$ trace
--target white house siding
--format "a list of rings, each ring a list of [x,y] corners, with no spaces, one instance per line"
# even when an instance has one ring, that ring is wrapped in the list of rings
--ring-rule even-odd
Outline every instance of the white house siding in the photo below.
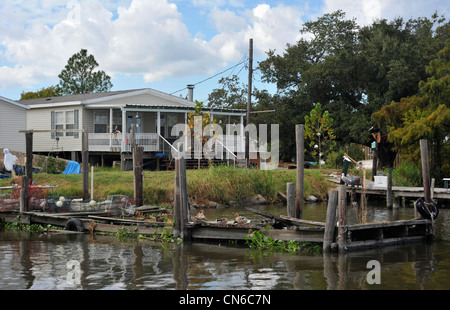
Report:
[[[66,136],[65,132],[63,136],[59,136],[59,140],[57,143],[56,139],[52,139],[52,136],[50,132],[35,132],[33,135],[33,152],[58,152],[81,151],[81,134],[80,132],[77,139],[75,136]],[[35,109],[31,108],[27,113],[27,130],[51,130],[51,111],[72,111],[78,109],[79,120],[78,121],[80,130],[83,123],[83,114],[81,105],[75,105],[73,106],[67,106]]]
[[[0,148],[7,148],[14,151],[21,152],[25,152],[25,133],[19,133],[19,130],[26,130],[26,109],[12,104],[4,101],[0,99]]]

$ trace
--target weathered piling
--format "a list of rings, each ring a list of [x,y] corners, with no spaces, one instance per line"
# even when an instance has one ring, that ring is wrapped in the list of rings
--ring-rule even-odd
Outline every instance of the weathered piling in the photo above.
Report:
[[[430,185],[430,175],[429,168],[428,153],[428,149],[427,140],[425,139],[421,139],[420,142],[421,159],[422,171],[423,181],[424,199],[426,203],[430,203],[432,202],[431,198]]]
[[[295,128],[296,130],[296,151],[297,173],[297,179],[296,202],[296,209],[295,218],[302,218],[303,204],[304,182],[304,124],[297,124]]]
[[[186,165],[184,157],[179,159],[175,159],[175,180],[174,203],[174,213],[173,215],[175,224],[174,229],[174,237],[180,237],[184,240],[191,240],[190,232],[187,226],[190,217],[189,210],[189,200],[187,188],[186,173]]]
[[[347,201],[346,192],[346,186],[345,184],[343,185],[339,185],[338,188],[338,234],[337,238],[338,244],[338,248],[339,252],[345,252],[346,250],[346,199]]]
[[[338,192],[335,190],[330,190],[329,193],[327,209],[326,220],[326,224],[324,233],[323,248],[323,252],[331,252],[331,246],[334,240],[335,231],[336,225],[336,214],[338,203]]]
[[[33,131],[29,131],[25,133],[26,145],[26,175],[31,185],[32,179],[32,172],[33,152]]]
[[[89,151],[88,144],[89,146],[88,137],[89,135],[87,127],[84,127],[84,131],[82,133],[82,195],[83,200],[88,200],[89,198]]]
[[[134,146],[133,151],[133,163],[134,185],[134,196],[136,200],[136,206],[138,207],[143,205],[143,154],[144,148],[141,146]]]
[[[389,169],[389,173],[387,177],[387,182],[386,201],[386,207],[388,208],[392,208],[393,206],[392,186],[392,169]]]
[[[291,182],[289,183],[287,183],[287,215],[290,217],[296,217],[296,213],[295,206],[296,208],[295,201],[295,184]]]
[[[22,206],[21,211],[29,211],[29,197],[30,199],[29,190],[29,185],[32,184],[32,173],[33,151],[33,133],[34,132],[30,131],[25,132],[26,146],[26,166],[25,168],[26,172],[26,176],[22,178]]]

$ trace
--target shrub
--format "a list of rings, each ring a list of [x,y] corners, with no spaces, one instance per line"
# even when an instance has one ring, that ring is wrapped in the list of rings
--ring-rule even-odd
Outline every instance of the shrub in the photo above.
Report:
[[[393,184],[397,186],[422,186],[422,176],[421,169],[416,164],[411,161],[403,161],[400,165],[395,168],[392,173]]]

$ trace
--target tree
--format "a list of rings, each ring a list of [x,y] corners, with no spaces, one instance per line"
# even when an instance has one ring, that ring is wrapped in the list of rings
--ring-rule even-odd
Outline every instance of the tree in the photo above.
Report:
[[[22,91],[20,100],[33,99],[50,97],[61,96],[62,93],[60,88],[57,86],[49,86],[51,87],[43,88],[35,92],[23,92]]]
[[[326,154],[333,150],[336,144],[335,140],[334,131],[332,127],[333,123],[333,120],[330,116],[328,111],[322,111],[322,107],[320,103],[316,103],[314,109],[311,110],[310,115],[305,115],[305,133],[306,141],[309,141],[308,144],[310,148],[310,151],[314,158],[316,158],[318,162],[320,167],[321,167],[322,160],[326,157]]]
[[[364,126],[370,127],[361,115],[360,109],[364,102],[364,93],[359,84],[361,77],[358,73],[362,60],[359,54],[357,37],[359,28],[354,19],[350,20],[345,18],[345,12],[337,11],[330,14],[326,14],[314,21],[305,23],[300,33],[308,34],[294,45],[288,44],[285,53],[277,56],[274,51],[269,51],[267,59],[260,63],[263,81],[277,83],[278,93],[287,99],[292,103],[285,107],[289,110],[286,114],[293,118],[304,120],[304,111],[309,111],[313,108],[312,102],[320,103],[324,109],[330,111],[330,115],[335,121],[335,132],[337,141],[342,144],[353,142],[368,143],[369,137],[367,130],[363,130]]]
[[[72,56],[65,67],[58,76],[60,79],[59,86],[61,89],[63,95],[82,94],[87,93],[104,92],[110,90],[112,87],[111,78],[103,71],[94,71],[99,65],[93,55],[88,55],[87,49],[81,49],[80,51]]]
[[[377,112],[373,114],[373,118],[381,126],[386,125],[389,133],[388,136],[389,141],[395,144],[395,148],[399,151],[403,159],[409,159],[419,163],[420,161],[420,148],[419,143],[420,139],[427,139],[431,142],[432,161],[432,170],[439,183],[442,175],[450,175],[450,143],[449,139],[450,127],[450,78],[448,74],[450,66],[450,39],[447,39],[445,47],[437,53],[437,58],[431,61],[426,68],[426,72],[430,75],[427,80],[419,82],[419,90],[418,94],[399,99],[400,101],[394,101],[389,105],[384,106]]]
[[[445,23],[445,19],[435,14],[430,19],[426,18],[411,19],[406,22],[399,18],[392,21],[380,20],[364,27],[359,27],[355,20],[347,20],[343,11],[336,11],[304,24],[301,33],[307,35],[294,44],[288,44],[282,56],[271,50],[267,51],[268,58],[259,64],[263,81],[277,84],[279,100],[275,104],[275,110],[281,111],[291,119],[302,120],[301,114],[311,110],[311,102],[321,103],[323,109],[328,110],[334,121],[336,143],[343,146],[353,143],[369,145],[373,141],[369,128],[377,125],[370,116],[385,105],[417,93],[419,81],[427,78],[425,67],[436,55],[449,35],[449,23]],[[381,143],[379,151],[379,158],[383,165],[391,166],[396,153],[391,152],[392,143]],[[292,137],[293,127],[284,133],[280,125],[280,137]],[[384,138],[386,135],[386,128],[379,128]]]
[[[236,74],[231,77],[221,78],[218,83],[223,85],[219,88],[213,90],[208,96],[208,107],[216,107],[237,108],[241,108],[245,109],[247,104],[247,85],[239,82],[239,78]]]
[[[205,137],[204,134],[205,127],[210,124],[216,124],[216,120],[214,118],[212,119],[209,111],[203,113],[204,103],[199,101],[195,100],[195,104],[194,111],[188,112],[187,125],[189,130],[191,142],[191,148],[187,151],[201,152],[203,149],[203,147],[208,140],[208,137]],[[200,156],[198,159],[199,168],[200,166]],[[202,131],[196,131],[196,128],[198,128]],[[210,138],[212,142],[215,138]],[[189,134],[186,131],[185,135]],[[196,146],[198,147],[196,150]]]

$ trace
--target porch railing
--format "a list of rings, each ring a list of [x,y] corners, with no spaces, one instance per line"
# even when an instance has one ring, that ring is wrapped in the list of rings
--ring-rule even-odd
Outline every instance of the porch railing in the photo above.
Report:
[[[129,134],[118,134],[96,133],[89,133],[89,151],[108,152],[131,152],[131,147]],[[143,146],[145,152],[159,151],[159,141],[157,133],[136,133],[135,137],[137,145]]]
[[[89,151],[98,152],[131,152],[131,143],[129,133],[125,134],[89,133]],[[171,152],[170,147],[166,147],[162,136],[161,143],[157,133],[136,133],[135,135],[136,143],[140,146],[144,146],[144,152],[158,152],[162,151]],[[222,146],[225,154],[229,153],[234,155],[230,157],[235,157],[234,153],[240,152],[244,152],[244,142],[240,136],[224,135],[219,137],[218,141]],[[173,146],[166,141],[172,148]]]

